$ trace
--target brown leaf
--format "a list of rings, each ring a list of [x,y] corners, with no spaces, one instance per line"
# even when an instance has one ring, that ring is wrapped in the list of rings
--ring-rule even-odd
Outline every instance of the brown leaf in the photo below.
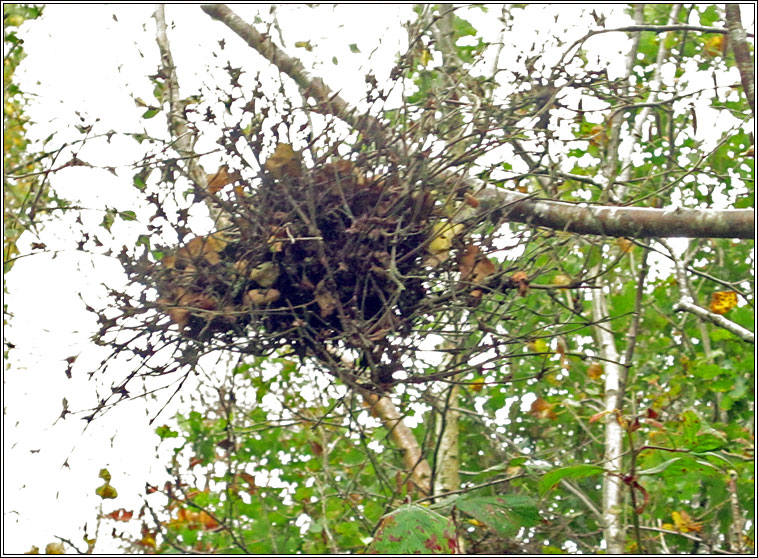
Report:
[[[547,418],[553,420],[558,419],[557,414],[553,411],[555,404],[548,403],[547,401],[540,397],[539,397],[531,404],[530,413],[537,418],[542,419]]]
[[[478,208],[480,204],[480,201],[474,196],[468,193],[464,193],[464,201],[470,206],[474,208]]]
[[[218,235],[211,235],[209,236],[201,236],[193,238],[184,246],[177,251],[175,260],[168,262],[163,261],[165,266],[170,263],[170,267],[174,267],[177,263],[181,263],[185,266],[196,261],[202,257],[213,266],[220,262],[219,252],[223,250],[228,243]]]
[[[603,366],[598,363],[593,363],[588,367],[587,372],[589,378],[593,380],[597,380],[601,378],[604,372]]]
[[[208,182],[207,189],[211,194],[215,194],[228,184],[238,181],[241,177],[238,172],[230,173],[227,164],[221,166],[215,174],[208,174],[207,176]]]
[[[337,306],[337,302],[336,300],[326,285],[326,279],[322,279],[316,287],[314,298],[320,309],[320,315],[322,318],[326,318],[333,314]]]
[[[597,413],[591,416],[588,422],[591,424],[592,423],[596,422],[602,418],[607,415],[612,411],[605,410]]]
[[[497,268],[495,264],[488,258],[484,258],[476,264],[473,271],[473,276],[472,281],[476,284],[480,284],[487,277],[495,272]]]
[[[105,516],[116,521],[128,521],[132,519],[134,512],[132,511],[126,511],[123,507],[110,513]]]
[[[458,264],[458,268],[464,280],[468,280],[469,276],[473,273],[476,262],[476,259],[480,252],[480,248],[478,246],[471,244],[467,244],[463,252],[459,255]]]
[[[276,301],[280,298],[281,294],[277,289],[270,288],[268,289],[253,289],[248,292],[249,299],[256,305],[267,305]]]
[[[323,447],[319,443],[314,441],[310,441],[309,444],[314,455],[318,457],[322,455],[323,453]]]
[[[517,271],[512,276],[512,281],[518,285],[519,293],[522,297],[526,295],[528,291],[529,279],[527,273],[523,271]]]
[[[247,492],[252,495],[257,492],[257,487],[254,476],[250,474],[243,471],[237,474],[249,485]]]
[[[265,162],[264,166],[274,177],[278,179],[284,176],[296,177],[301,175],[301,162],[299,154],[295,152],[290,144],[278,143],[274,152],[269,159]]]
[[[184,329],[188,322],[189,316],[189,312],[184,308],[170,307],[166,308],[166,312],[171,320],[178,325],[180,329]],[[168,304],[168,301],[160,298],[157,302],[160,304]]]

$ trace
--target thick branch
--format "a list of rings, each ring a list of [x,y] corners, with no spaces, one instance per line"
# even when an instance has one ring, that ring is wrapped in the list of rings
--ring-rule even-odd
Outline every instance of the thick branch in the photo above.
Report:
[[[734,209],[726,210],[704,209],[667,209],[607,206],[596,206],[535,199],[527,195],[516,192],[488,188],[478,195],[482,203],[480,210],[491,210],[495,204],[504,205],[502,219],[570,232],[618,237],[651,238],[686,237],[691,238],[733,238],[754,239],[754,209]]]
[[[577,233],[640,238],[654,237],[729,238],[754,238],[754,210],[711,210],[635,208],[599,206],[582,206],[546,200],[536,200],[522,194],[487,187],[480,195],[505,206],[503,219]],[[206,13],[225,24],[281,71],[295,81],[303,94],[314,98],[318,104],[313,109],[320,113],[337,116],[366,135],[376,139],[381,137],[380,124],[370,116],[355,117],[354,111],[320,79],[310,77],[300,61],[287,55],[266,36],[245,22],[225,5],[215,4],[201,6]],[[481,211],[493,209],[483,204]]]
[[[156,22],[156,41],[158,45],[161,57],[161,72],[164,77],[166,95],[169,106],[168,121],[170,132],[174,141],[173,144],[185,162],[187,175],[195,184],[204,189],[207,185],[207,177],[204,170],[195,157],[194,146],[196,135],[188,126],[183,111],[184,107],[180,98],[178,78],[170,49],[165,18],[164,6],[159,4],[154,14]]]
[[[423,456],[421,448],[412,431],[403,421],[403,416],[388,397],[366,392],[362,394],[374,413],[383,423],[395,445],[403,450],[403,462],[405,467],[410,473],[411,479],[416,486],[427,495],[431,495],[431,468],[428,462]]]
[[[754,333],[741,326],[721,315],[713,313],[693,303],[691,300],[683,299],[674,305],[672,309],[675,311],[688,311],[696,315],[701,318],[729,331],[740,338],[749,343],[754,343]]]
[[[754,94],[754,68],[746,38],[746,33],[741,23],[740,8],[739,4],[726,4],[726,22],[729,33],[729,42],[734,53],[737,67],[740,73],[742,85],[753,115],[755,117]]]

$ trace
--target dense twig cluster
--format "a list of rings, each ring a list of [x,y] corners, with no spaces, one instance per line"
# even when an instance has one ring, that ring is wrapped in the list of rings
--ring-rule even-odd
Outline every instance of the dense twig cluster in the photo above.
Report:
[[[464,223],[453,224],[454,209],[476,203],[472,195],[443,181],[426,183],[407,166],[380,159],[376,153],[360,152],[349,159],[317,154],[316,150],[295,151],[290,144],[278,143],[253,178],[243,178],[246,170],[233,172],[224,166],[196,196],[219,207],[224,225],[208,236],[187,235],[178,246],[156,247],[137,258],[122,253],[121,260],[132,279],[143,290],[138,309],[128,304],[122,318],[142,313],[149,318],[135,326],[138,337],[158,335],[165,343],[197,347],[200,353],[217,347],[246,354],[263,355],[287,345],[297,355],[329,360],[329,350],[341,346],[363,356],[361,364],[371,369],[374,382],[391,382],[391,368],[382,378],[382,367],[399,360],[402,350],[393,340],[409,336],[425,317],[450,307],[449,298],[437,295],[458,291],[474,305],[482,294],[471,297],[472,285],[495,271],[482,249],[469,238]],[[120,321],[107,320],[100,336],[105,334]],[[156,210],[162,214],[162,203],[155,197]],[[379,159],[383,172],[375,171]]]

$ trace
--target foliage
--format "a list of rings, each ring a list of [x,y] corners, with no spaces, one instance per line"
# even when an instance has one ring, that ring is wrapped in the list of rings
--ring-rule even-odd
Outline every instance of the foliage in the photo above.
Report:
[[[37,214],[51,206],[55,200],[45,177],[41,177],[43,155],[30,152],[26,131],[29,122],[23,109],[30,99],[14,82],[14,72],[25,56],[22,39],[18,37],[16,29],[27,21],[37,19],[42,13],[42,7],[20,4],[3,4],[4,26],[4,98],[3,123],[4,145],[3,215],[4,227],[3,259],[4,271],[9,271],[18,255],[17,241],[23,232],[33,228]]]
[[[476,7],[420,6],[407,26],[409,49],[399,57],[388,86],[367,75],[369,110],[363,121],[335,109],[337,94],[323,102],[267,90],[251,69],[226,65],[228,81],[175,108],[165,93],[177,87],[165,66],[151,77],[157,101],[142,117],[182,115],[189,134],[215,134],[223,167],[199,180],[173,137],[131,136],[150,150],[133,177],[135,196],[153,206],[137,246],[125,246],[118,257],[130,275],[129,287],[111,292],[112,309],[95,309],[102,327],[95,340],[134,362],[134,373],[114,384],[88,420],[131,393],[138,378],[150,389],[169,378],[201,375],[194,406],[155,432],[174,453],[168,468],[174,482],[148,487],[139,540],[126,538],[132,549],[150,552],[285,553],[450,551],[457,546],[478,553],[600,552],[605,547],[601,484],[618,478],[624,490],[620,505],[628,552],[682,553],[751,549],[753,530],[753,347],[741,337],[674,306],[685,297],[748,330],[754,322],[754,250],[752,242],[727,239],[688,240],[680,253],[657,241],[584,236],[500,220],[503,208],[488,202],[487,190],[512,189],[551,201],[653,207],[753,207],[752,115],[741,91],[731,85],[735,60],[709,32],[657,29],[673,16],[680,24],[717,25],[721,18],[716,6],[694,5],[680,10],[646,4],[630,78],[613,76],[591,44],[606,24],[603,15],[582,12],[588,34],[574,43],[560,34],[530,50],[511,43],[514,28],[544,6],[503,7],[499,40],[489,41],[474,25]],[[396,434],[400,420],[387,419],[371,401],[388,398],[408,424],[435,476],[444,469],[441,435],[456,411],[461,487],[432,494],[412,476]],[[606,467],[604,429],[618,424],[624,436],[620,471]],[[609,409],[604,378],[620,365],[622,405]],[[206,203],[214,220],[206,231],[192,230],[190,210]],[[621,362],[606,359],[600,331],[610,332]],[[722,122],[718,137],[703,135],[697,121]],[[137,215],[115,211],[101,225],[109,231],[116,219],[137,221]],[[399,107],[388,102],[393,86],[403,89]],[[596,318],[600,292],[608,315]],[[492,65],[494,52],[512,65]]]

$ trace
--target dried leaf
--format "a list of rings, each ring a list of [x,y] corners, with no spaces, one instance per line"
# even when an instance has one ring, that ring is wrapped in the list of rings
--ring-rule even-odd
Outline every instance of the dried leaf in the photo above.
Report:
[[[326,285],[326,281],[324,278],[316,287],[314,298],[320,309],[320,315],[322,318],[326,318],[333,314],[337,306],[337,302],[336,300]]]
[[[600,412],[599,412],[591,416],[588,422],[591,424],[592,423],[596,422],[605,416],[614,411],[605,410]]]
[[[249,299],[256,305],[262,306],[270,304],[277,301],[281,295],[279,290],[270,288],[268,289],[253,289],[247,292]]]
[[[166,308],[166,312],[171,320],[178,325],[180,329],[183,329],[187,326],[189,318],[189,311],[184,308],[174,307]],[[162,299],[158,300],[158,304],[168,304],[168,301]]]
[[[228,184],[238,181],[241,177],[239,172],[229,173],[228,165],[222,165],[215,174],[208,174],[207,176],[208,180],[207,189],[211,194],[215,194]]]
[[[529,279],[527,273],[523,271],[517,271],[512,276],[512,281],[518,285],[519,293],[522,297],[526,295],[528,291]]]
[[[603,366],[598,363],[593,363],[588,367],[587,372],[589,378],[593,380],[599,380],[603,375],[604,371]]]
[[[65,549],[63,543],[60,542],[56,543],[51,543],[47,544],[45,550],[45,554],[66,554]]]
[[[470,206],[474,208],[478,208],[480,204],[480,201],[474,196],[468,193],[464,193],[464,201]]]
[[[459,255],[458,262],[458,268],[461,274],[462,279],[467,280],[469,276],[473,273],[474,267],[476,263],[476,259],[480,252],[480,248],[473,244],[467,244],[465,247],[463,252]]]
[[[481,284],[485,278],[492,274],[496,271],[497,267],[489,258],[484,258],[475,265],[472,281],[476,284]]]
[[[530,414],[539,419],[546,419],[554,420],[558,418],[557,414],[553,410],[556,405],[549,403],[541,397],[534,400],[530,408]]]
[[[301,175],[301,160],[299,154],[295,152],[290,144],[278,143],[274,152],[269,159],[265,162],[264,166],[275,178],[279,179],[285,176],[296,177]]]
[[[250,279],[256,281],[261,287],[271,287],[280,275],[280,267],[276,264],[272,262],[264,262],[251,270],[249,275]]]
[[[128,521],[132,519],[134,512],[132,511],[127,511],[123,508],[114,511],[106,515],[106,517],[116,521]]]
[[[237,474],[249,485],[247,492],[252,495],[257,492],[257,487],[254,476],[250,474],[243,471]]]

